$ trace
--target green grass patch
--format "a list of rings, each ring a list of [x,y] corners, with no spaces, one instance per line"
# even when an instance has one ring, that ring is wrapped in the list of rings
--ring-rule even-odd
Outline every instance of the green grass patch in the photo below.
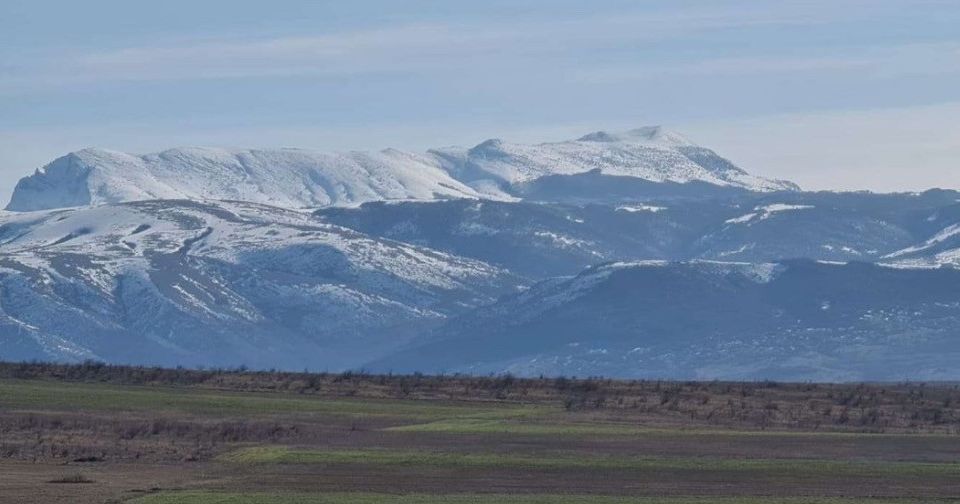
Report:
[[[129,501],[135,504],[910,504],[959,502],[955,500],[937,500],[822,498],[719,497],[628,497],[585,495],[507,495],[490,494],[486,495],[464,494],[431,495],[417,494],[402,495],[361,493],[340,493],[318,494],[290,493],[242,493],[192,492],[180,492],[149,495]]]
[[[617,423],[587,423],[565,422],[548,413],[526,417],[502,418],[480,417],[452,418],[437,420],[429,422],[389,427],[383,430],[394,432],[409,432],[451,434],[494,434],[530,436],[611,436],[632,437],[636,436],[653,437],[658,436],[669,437],[700,436],[740,438],[745,437],[797,437],[822,438],[826,437],[849,438],[941,438],[955,440],[956,436],[945,434],[877,433],[829,431],[819,432],[771,430],[736,430],[716,428],[655,428]]]
[[[656,429],[647,429],[636,426],[617,424],[589,424],[504,421],[500,419],[478,418],[455,418],[424,423],[392,427],[385,430],[397,432],[416,432],[439,433],[539,435],[556,436],[615,435],[626,436],[660,432]],[[671,430],[672,434],[677,430]]]
[[[536,415],[549,411],[543,407],[493,403],[475,404],[442,403],[430,401],[374,399],[338,399],[280,393],[250,393],[179,387],[124,386],[89,383],[74,383],[34,380],[0,380],[0,409],[12,410],[65,411],[131,411],[172,412],[211,415],[262,415],[298,413],[349,416],[373,416],[396,417],[425,421],[466,417],[478,419],[498,419]]]
[[[754,473],[817,477],[822,476],[960,476],[960,464],[905,462],[862,462],[802,459],[746,459],[691,457],[650,457],[567,455],[550,454],[537,456],[506,453],[467,453],[369,449],[363,450],[332,450],[296,449],[274,446],[245,448],[223,455],[220,460],[233,463],[312,464],[336,465],[349,464],[419,466],[426,467],[612,470],[625,471],[672,471]]]

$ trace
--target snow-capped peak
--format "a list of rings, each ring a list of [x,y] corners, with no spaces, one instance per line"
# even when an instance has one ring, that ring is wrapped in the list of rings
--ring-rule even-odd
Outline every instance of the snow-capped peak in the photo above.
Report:
[[[387,149],[376,152],[322,152],[303,149],[234,149],[203,147],[183,147],[138,156],[106,149],[84,149],[59,158],[19,182],[7,208],[16,212],[154,199],[239,200],[291,208],[356,205],[367,201],[463,198],[512,199],[522,193],[517,186],[546,176],[579,174],[594,171],[607,175],[633,177],[654,182],[699,182],[758,191],[796,190],[795,184],[752,176],[708,149],[697,146],[679,134],[655,125],[618,133],[594,132],[574,140],[535,144],[517,144],[493,138],[468,149],[456,148],[433,150],[423,154]]]
[[[603,175],[633,177],[655,182],[671,182],[675,183],[700,182],[759,191],[797,190],[797,186],[789,182],[767,179],[751,175],[709,149],[696,145],[682,135],[659,126],[646,126],[622,132],[595,131],[573,140],[535,144],[516,144],[497,139],[487,140],[470,149],[449,148],[430,151],[441,160],[445,169],[459,180],[477,189],[478,184],[493,181],[501,185],[523,184],[545,176],[558,175],[574,175],[598,170]]]

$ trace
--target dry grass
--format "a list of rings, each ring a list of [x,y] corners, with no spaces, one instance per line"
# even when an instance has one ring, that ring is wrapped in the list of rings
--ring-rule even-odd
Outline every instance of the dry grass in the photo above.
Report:
[[[508,375],[481,377],[466,376],[380,375],[352,372],[338,374],[318,373],[260,372],[241,370],[195,370],[113,366],[96,363],[76,365],[34,363],[0,364],[0,379],[34,379],[141,386],[170,386],[202,390],[281,393],[310,397],[474,402],[492,404],[514,403],[548,405],[575,412],[598,412],[610,416],[622,416],[662,425],[708,425],[750,429],[790,429],[807,431],[918,432],[960,433],[960,387],[954,384],[834,384],[754,382],[673,382],[630,380],[554,378],[519,379]],[[204,397],[191,407],[231,408],[237,406],[223,398]],[[286,405],[299,410],[306,406],[302,404],[288,402],[258,406],[269,411]],[[403,408],[390,404],[385,412],[393,415]]]

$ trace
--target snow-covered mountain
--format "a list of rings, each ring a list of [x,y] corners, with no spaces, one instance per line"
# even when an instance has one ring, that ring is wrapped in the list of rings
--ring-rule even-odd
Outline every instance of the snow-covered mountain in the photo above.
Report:
[[[210,148],[179,148],[148,155],[134,155],[102,149],[87,149],[60,157],[19,182],[7,208],[16,212],[155,199],[240,200],[290,208],[345,206],[380,200],[426,200],[460,198],[514,199],[522,194],[524,185],[546,176],[566,176],[594,171],[607,176],[623,176],[654,183],[703,183],[711,186],[759,191],[796,190],[794,184],[752,176],[710,150],[694,145],[677,134],[653,126],[615,135],[599,132],[572,141],[531,145],[508,144],[498,140],[489,140],[471,149],[449,148],[418,154],[389,149],[378,152],[326,153],[299,149],[237,150]]]
[[[510,273],[477,261],[398,242],[374,238],[342,227],[318,222],[308,214],[251,203],[203,203],[167,200],[126,203],[64,210],[0,215],[0,355],[4,359],[96,359],[118,362],[200,365],[250,365],[264,367],[340,369],[356,366],[372,354],[384,354],[411,335],[450,316],[491,301],[499,294],[516,289],[518,282]]]
[[[453,198],[477,198],[476,192],[448,176],[433,158],[390,149],[374,153],[326,153],[295,149],[263,150],[233,150],[210,148],[182,148],[140,156],[100,149],[86,149],[61,157],[19,182],[8,206],[8,210],[25,211],[153,199],[240,200],[290,208],[347,205],[376,200]]]
[[[797,257],[834,261],[871,261],[912,268],[945,264],[958,247],[960,211],[957,192],[935,191],[920,194],[876,195],[860,193],[751,193],[730,198],[695,200],[647,200],[615,205],[581,205],[472,200],[368,203],[356,208],[328,208],[309,213],[246,202],[194,202],[186,200],[155,200],[0,215],[0,359],[100,359],[113,362],[341,369],[383,357],[455,316],[480,316],[497,297],[535,281],[546,281],[528,294],[534,297],[558,275],[570,275],[597,263],[654,260],[707,264],[697,260],[746,261],[761,264]],[[641,365],[629,360],[603,361],[595,354],[587,362],[575,352],[564,355],[573,365],[529,367],[520,332],[503,351],[516,353],[518,361],[452,363],[466,370],[634,375]],[[898,326],[905,336],[953,327],[953,320],[922,307],[911,314],[903,309],[883,316],[908,321]],[[685,283],[679,274],[663,279],[665,301],[698,313],[710,314],[697,301],[705,285]],[[636,321],[619,322],[612,314],[584,313],[586,321],[613,321],[604,350],[632,341]],[[796,283],[779,285],[779,293],[798,306],[835,286],[825,285],[813,290]],[[676,319],[660,322],[709,347],[713,321],[695,327]],[[768,365],[789,357],[792,340],[766,340]],[[728,370],[688,356],[686,371],[725,377]],[[444,370],[430,353],[402,363],[426,372]],[[878,268],[849,285],[877,289],[889,268]],[[953,268],[922,270],[931,285],[956,275]],[[830,329],[837,339],[860,338],[864,331],[853,325]],[[470,337],[472,327],[450,323],[442,333],[448,337]],[[841,377],[836,370],[810,370],[788,377]],[[747,307],[754,299],[734,286],[727,293]],[[507,319],[523,321],[522,311],[501,314]],[[834,348],[818,339],[807,350]],[[870,305],[881,311],[889,300],[878,299]],[[797,335],[795,328],[777,326],[776,331]],[[864,315],[838,303],[835,310]],[[566,319],[552,313],[539,323]],[[743,347],[742,359],[758,348]],[[623,313],[643,313],[631,305]],[[664,374],[682,369],[657,368]],[[626,300],[639,295],[627,290]]]
[[[454,319],[412,346],[371,364],[372,369],[402,371],[430,365],[429,371],[495,373],[662,378],[820,380],[960,380],[960,373],[955,364],[960,356],[960,269],[902,269],[864,263],[830,263],[802,260],[776,263],[745,263],[644,261],[598,265],[572,277],[547,280],[523,292]]]
[[[452,316],[464,316],[521,286],[610,261],[695,261],[705,259],[762,263],[798,257],[835,261],[873,261],[905,267],[951,264],[943,259],[958,247],[960,211],[956,192],[936,191],[920,194],[885,195],[818,193],[754,194],[730,199],[645,201],[619,205],[578,205],[472,200],[368,203],[356,208],[330,208],[306,212],[244,202],[194,202],[186,200],[155,200],[0,215],[0,358],[98,359],[120,362],[343,369],[385,355]],[[703,288],[669,278],[674,302],[698,310],[692,300]],[[630,374],[629,367],[597,366],[593,373]],[[422,371],[438,370],[429,358],[416,363]],[[691,338],[710,336],[709,331],[687,327]],[[449,325],[446,335],[468,334],[464,327]],[[792,294],[800,304],[812,293],[802,289]],[[952,267],[928,274],[952,279]],[[621,335],[626,342],[632,337],[627,323]],[[909,319],[919,327],[932,321]],[[866,276],[862,285],[877,285]],[[520,321],[522,314],[503,315]],[[587,315],[591,321],[607,316]]]
[[[7,212],[0,212],[0,359],[98,360],[145,364],[343,369],[370,364],[384,370],[497,372],[660,377],[823,379],[960,379],[951,364],[960,351],[960,192],[940,190],[898,194],[803,192],[791,183],[758,178],[677,134],[654,127],[619,133],[596,132],[571,141],[524,146],[491,139],[471,149],[447,148],[416,155],[388,149],[377,153],[323,153],[292,149],[262,151],[191,148],[139,156],[94,149],[66,155],[19,182]]]

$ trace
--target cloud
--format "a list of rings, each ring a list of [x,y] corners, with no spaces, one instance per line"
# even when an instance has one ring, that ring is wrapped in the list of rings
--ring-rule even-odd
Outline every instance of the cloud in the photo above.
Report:
[[[165,79],[193,79],[364,72],[396,68],[403,63],[393,59],[398,56],[436,55],[448,50],[454,39],[448,28],[434,25],[415,25],[393,28],[318,36],[285,37],[258,40],[218,41],[155,47],[136,47],[83,55],[74,60],[73,66],[84,74],[107,79],[142,80]]]
[[[748,2],[734,8],[702,7],[612,14],[606,13],[554,19],[542,17],[535,21],[469,22],[446,20],[327,33],[277,37],[265,37],[252,34],[216,40],[204,38],[77,52],[69,49],[22,56],[12,71],[0,75],[0,87],[30,88],[39,84],[61,86],[79,82],[120,81],[183,80],[283,76],[335,75],[384,72],[437,71],[485,63],[490,64],[545,57],[586,55],[592,51],[616,50],[651,41],[682,38],[704,32],[767,26],[816,24],[838,19],[836,14],[817,7],[817,2],[774,6]]]
[[[650,80],[654,78],[677,77],[742,76],[776,74],[858,72],[862,77],[867,75],[883,78],[903,76],[927,76],[960,73],[960,43],[938,43],[934,44],[906,44],[894,46],[864,47],[838,49],[828,56],[709,58],[683,63],[668,63],[658,62],[632,67],[620,65],[585,68],[577,71],[576,80],[587,83],[609,83]]]

